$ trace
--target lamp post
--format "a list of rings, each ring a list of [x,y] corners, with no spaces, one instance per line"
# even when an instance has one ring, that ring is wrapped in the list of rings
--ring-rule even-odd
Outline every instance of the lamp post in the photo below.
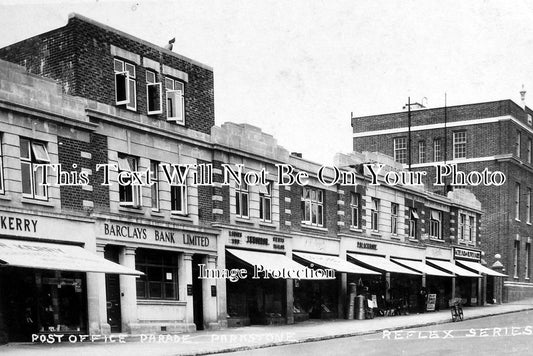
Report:
[[[503,277],[494,277],[494,302],[500,304],[502,303],[503,291]],[[497,272],[502,273],[504,272],[504,267],[502,263],[500,262],[501,256],[500,254],[495,254],[494,258],[497,260],[492,264],[491,268]]]

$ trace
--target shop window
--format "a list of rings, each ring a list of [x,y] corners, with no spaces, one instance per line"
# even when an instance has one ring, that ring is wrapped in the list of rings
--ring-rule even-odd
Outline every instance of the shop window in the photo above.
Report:
[[[185,123],[185,117],[184,94],[184,83],[179,81],[172,78],[166,77],[165,80],[166,97],[167,117],[167,121],[175,121],[176,123],[183,124]]]
[[[160,194],[159,190],[160,186],[159,177],[159,162],[155,161],[150,161],[150,170],[152,183],[151,188],[151,201],[152,211],[156,211],[156,212],[160,210]]]
[[[391,206],[391,233],[395,235],[397,234],[398,219],[399,205],[395,203],[392,203]]]
[[[179,298],[178,291],[178,255],[166,251],[142,249],[136,250],[136,270],[143,272],[145,274],[136,279],[137,295],[138,299],[157,299],[176,300]]]
[[[453,135],[453,159],[457,159],[466,158],[466,131],[461,131],[459,132],[454,132]]]
[[[434,138],[434,161],[437,162],[443,161],[442,150],[441,140],[440,138],[436,138],[435,140]]]
[[[119,184],[119,201],[121,206],[133,207],[137,208],[141,206],[141,190],[139,185],[132,185],[131,178],[125,178],[123,182],[125,184]],[[138,168],[138,159],[134,157],[120,154],[118,156],[118,168],[119,172],[136,172]]]
[[[302,223],[315,226],[323,226],[323,197],[324,193],[322,190],[308,187],[303,187],[302,193],[302,197],[301,204],[302,202],[303,219]]]
[[[517,183],[515,185],[515,220],[521,221],[520,220],[520,185],[521,184]]]
[[[419,141],[418,146],[418,153],[419,163],[425,163],[426,159],[426,142],[424,141]]]
[[[531,245],[530,243],[526,243],[526,247],[525,266],[525,277],[526,279],[530,279],[531,275],[530,260],[531,262]]]
[[[45,170],[42,165],[45,164],[50,164],[50,159],[45,143],[34,141],[24,138],[20,138],[21,175],[23,196],[29,198],[47,200],[47,187],[42,185],[43,177]]]
[[[157,75],[154,71],[146,70],[146,78],[147,108],[147,114],[149,115],[162,114],[162,83],[157,81]]]
[[[408,224],[408,234],[407,234],[410,239],[416,239],[417,237],[417,222],[419,218],[417,211],[415,208],[409,208],[408,215],[409,213]]]
[[[516,135],[515,148],[515,152],[516,156],[520,158],[521,154],[521,132],[517,130]]]
[[[397,162],[404,164],[407,162],[407,144],[405,136],[400,138],[395,138],[393,142],[394,146],[394,160]]]
[[[171,200],[171,213],[174,214],[187,215],[187,192],[186,177],[181,184],[177,180],[177,175],[173,175],[173,180],[170,186]],[[182,166],[178,166],[181,171],[181,176],[185,178],[186,168]]]
[[[441,239],[441,229],[442,213],[439,211],[435,210],[431,210],[430,221],[430,238],[439,239]]]
[[[235,182],[235,212],[238,217],[247,218],[249,217],[249,195],[248,186],[243,180],[240,185]]]
[[[513,260],[513,276],[514,278],[518,278],[519,268],[519,257],[520,241],[514,241]]]
[[[351,213],[351,227],[356,228],[360,228],[361,226],[360,222],[361,210],[361,195],[357,193],[352,192],[351,195],[350,205]]]
[[[115,82],[116,105],[125,105],[128,110],[136,111],[137,104],[136,97],[136,76],[135,65],[116,58],[114,60]]]
[[[259,211],[260,219],[264,221],[270,222],[272,219],[271,215],[272,199],[272,183],[268,181],[267,185],[259,185],[259,199],[260,197],[259,206]]]
[[[374,231],[379,231],[379,213],[380,203],[379,199],[372,198],[371,203],[371,229]]]

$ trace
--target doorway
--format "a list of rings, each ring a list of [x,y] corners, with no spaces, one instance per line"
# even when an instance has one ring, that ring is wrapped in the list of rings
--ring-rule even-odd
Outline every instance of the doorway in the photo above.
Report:
[[[192,270],[193,274],[192,278],[193,306],[194,321],[197,330],[204,330],[203,315],[203,294],[202,279],[199,279],[199,264],[202,264],[205,256],[196,254],[192,258]]]
[[[107,321],[110,326],[112,333],[118,333],[122,332],[121,311],[120,279],[119,274],[105,274],[106,284],[106,297],[107,317]],[[119,246],[108,246],[105,247],[104,254],[105,259],[109,260],[118,264],[119,262]]]

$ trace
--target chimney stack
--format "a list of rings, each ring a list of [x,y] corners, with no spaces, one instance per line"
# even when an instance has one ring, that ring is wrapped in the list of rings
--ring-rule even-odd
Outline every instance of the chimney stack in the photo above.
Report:
[[[522,85],[522,90],[520,91],[521,99],[521,104],[524,110],[525,110],[526,106],[525,98],[526,92],[526,91],[523,84]]]

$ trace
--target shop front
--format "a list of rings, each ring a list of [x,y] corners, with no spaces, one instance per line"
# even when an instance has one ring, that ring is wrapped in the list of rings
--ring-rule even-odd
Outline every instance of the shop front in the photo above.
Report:
[[[101,299],[106,302],[100,304],[101,313],[106,316],[107,326],[111,332],[147,333],[152,332],[182,332],[218,328],[216,306],[217,291],[214,279],[201,277],[201,268],[215,268],[217,256],[216,252],[217,240],[216,230],[200,229],[183,225],[176,226],[172,224],[140,224],[106,219],[97,221],[97,251],[108,260],[140,271],[144,274],[136,279],[130,276],[106,274],[99,282],[102,286]]]

